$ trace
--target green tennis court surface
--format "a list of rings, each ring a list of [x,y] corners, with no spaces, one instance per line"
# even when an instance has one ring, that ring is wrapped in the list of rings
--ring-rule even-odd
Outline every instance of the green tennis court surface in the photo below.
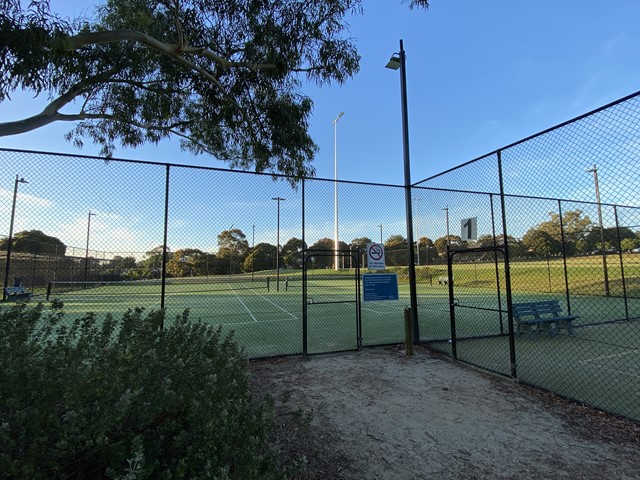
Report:
[[[515,338],[517,375],[520,380],[634,418],[640,418],[640,399],[630,402],[628,391],[640,391],[640,321],[632,320],[604,323],[625,316],[625,306],[617,297],[571,296],[572,313],[579,316],[574,322],[575,335],[560,334],[553,337],[523,335]],[[224,332],[234,331],[235,338],[251,358],[303,353],[303,306],[301,280],[282,277],[278,286],[274,278],[239,279],[216,279],[167,283],[165,290],[166,322],[171,322],[188,307],[190,318],[221,326]],[[456,291],[456,330],[458,359],[504,375],[510,375],[508,323],[504,305],[500,308],[495,291],[488,289],[458,287]],[[307,318],[308,354],[357,349],[358,344],[356,290],[353,278],[310,279],[307,294]],[[98,284],[79,289],[61,288],[49,296],[63,300],[68,318],[93,311],[99,316],[111,312],[116,315],[129,308],[140,307],[151,310],[160,308],[161,286],[159,282]],[[401,284],[399,301],[361,302],[361,346],[367,346],[404,342],[404,308],[410,303],[408,286]],[[448,287],[440,285],[418,284],[418,296],[420,337],[435,349],[451,354],[451,327]],[[537,294],[514,294],[514,302],[553,299],[564,300],[560,295]],[[628,299],[626,311],[640,317],[640,300]]]
[[[270,356],[302,353],[303,311],[301,283],[299,279],[288,284],[284,277],[278,284],[274,277],[250,279],[203,279],[169,282],[165,286],[166,322],[171,322],[187,308],[190,313],[190,318],[221,326],[225,332],[233,330],[237,341],[251,357]],[[358,342],[355,283],[353,279],[338,278],[331,281],[311,281],[308,288],[308,353],[357,349]],[[159,281],[136,282],[55,284],[50,287],[49,298],[62,300],[67,317],[72,317],[91,312],[103,315],[109,312],[117,314],[129,308],[142,307],[148,310],[159,309],[162,285]],[[375,345],[402,342],[404,333],[403,324],[404,306],[408,304],[408,290],[406,287],[400,300],[391,302],[368,302],[362,304],[362,345]]]

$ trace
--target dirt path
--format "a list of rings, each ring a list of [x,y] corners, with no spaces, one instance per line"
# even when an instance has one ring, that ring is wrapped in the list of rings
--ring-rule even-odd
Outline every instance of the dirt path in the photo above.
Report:
[[[510,382],[492,377],[421,350],[410,358],[397,349],[365,349],[358,353],[252,362],[252,387],[258,396],[269,391],[275,398],[282,420],[280,438],[285,450],[305,454],[308,461],[306,472],[299,478],[393,479],[640,479],[640,429],[636,423],[617,419]],[[297,431],[301,416],[293,423],[290,418],[299,407],[313,410],[313,419],[305,440]]]

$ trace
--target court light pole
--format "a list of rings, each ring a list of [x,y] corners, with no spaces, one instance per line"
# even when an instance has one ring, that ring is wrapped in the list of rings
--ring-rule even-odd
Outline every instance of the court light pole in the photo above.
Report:
[[[342,110],[338,116],[334,119],[332,123],[334,127],[334,253],[335,270],[339,270],[339,257],[338,253],[339,247],[338,220],[338,174],[337,151],[337,124],[340,118],[345,114]]]
[[[276,291],[280,292],[279,291],[279,276],[280,264],[279,260],[280,250],[279,251],[280,245],[280,202],[286,199],[279,197],[274,197],[271,199],[277,201],[277,234],[276,257]]]
[[[418,221],[416,221],[416,230],[415,234],[416,240],[416,261],[417,265],[420,265],[420,248],[419,250],[420,237],[418,231]],[[421,198],[415,196],[414,201],[419,202],[421,201]],[[419,216],[419,208],[420,207],[416,206],[416,210],[418,213],[418,218]]]
[[[446,221],[446,241],[448,247],[450,244],[450,239],[449,220],[449,209],[450,208],[446,207],[441,210],[445,211]]]
[[[10,271],[10,265],[14,224],[15,216],[16,203],[18,190],[18,185],[21,183],[29,183],[24,178],[20,178],[17,174],[16,176],[14,186],[11,215],[10,220],[9,236],[8,237],[6,258],[5,265],[5,272],[3,286],[3,291],[2,295],[3,301],[6,300],[6,289],[8,286],[8,279]]]
[[[381,224],[382,225],[378,225],[378,226],[380,230],[380,242],[382,245],[383,241],[383,235],[382,231],[383,229],[383,225]]]
[[[414,332],[414,342],[419,339],[417,304],[416,279],[414,251],[413,247],[413,234],[412,213],[411,190],[410,162],[409,145],[408,114],[407,89],[406,86],[406,58],[402,38],[400,41],[400,49],[397,54],[393,54],[386,67],[393,70],[400,70],[401,95],[403,143],[404,171],[405,204],[406,214],[407,242],[409,247],[408,272],[410,288],[410,300],[411,310],[410,314]]]
[[[89,255],[89,243],[90,235],[91,221],[91,217],[97,215],[89,211],[88,216],[88,222],[86,240],[85,264],[84,277],[85,284],[88,280],[88,275]]]
[[[595,191],[598,214],[598,219],[600,232],[602,260],[603,266],[604,276],[605,296],[610,296],[606,251],[605,245],[603,224],[601,204],[599,189],[599,183],[597,166],[594,164],[593,168],[585,170],[588,173],[593,173],[595,187]]]

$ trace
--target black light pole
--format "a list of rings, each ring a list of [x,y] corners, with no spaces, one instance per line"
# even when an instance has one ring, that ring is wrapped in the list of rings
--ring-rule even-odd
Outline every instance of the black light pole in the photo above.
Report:
[[[419,340],[419,334],[417,308],[416,275],[415,268],[415,253],[413,247],[413,234],[412,211],[409,143],[408,120],[408,109],[406,79],[406,58],[402,40],[400,40],[400,49],[399,53],[393,55],[385,67],[395,70],[400,69],[401,91],[402,117],[403,141],[404,165],[405,200],[407,235],[407,241],[409,248],[409,256],[408,269],[410,288],[411,320],[414,330],[414,341]]]
[[[380,230],[380,242],[382,245],[383,241],[383,234],[382,232],[383,226],[382,224],[378,226]]]
[[[7,246],[6,260],[5,265],[5,272],[3,286],[3,291],[2,295],[3,301],[6,300],[6,289],[8,286],[8,279],[10,271],[10,265],[12,245],[12,240],[14,223],[16,203],[18,188],[18,183],[28,183],[24,178],[20,178],[16,175],[14,186],[12,209],[11,213],[9,234]]]
[[[254,279],[254,268],[255,250],[255,225],[252,225],[252,282]]]
[[[88,216],[88,222],[86,242],[85,264],[84,279],[85,284],[88,280],[88,275],[89,255],[89,245],[90,233],[91,221],[91,217],[97,215],[89,211]]]
[[[603,225],[602,213],[600,196],[599,187],[598,170],[595,164],[592,169],[585,170],[588,173],[593,173],[594,179],[596,200],[597,204],[599,224],[601,244],[601,250],[604,276],[605,296],[610,296],[607,261],[606,254]]]
[[[272,200],[277,200],[277,234],[276,257],[276,291],[279,291],[279,273],[280,267],[279,256],[280,234],[280,202],[286,199],[279,197],[273,197]]]

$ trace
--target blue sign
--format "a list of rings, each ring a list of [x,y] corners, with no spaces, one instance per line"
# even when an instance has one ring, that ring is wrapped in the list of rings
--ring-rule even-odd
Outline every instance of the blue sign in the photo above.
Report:
[[[394,273],[390,274],[363,274],[363,283],[364,301],[372,301],[395,300],[399,300],[397,274]]]

